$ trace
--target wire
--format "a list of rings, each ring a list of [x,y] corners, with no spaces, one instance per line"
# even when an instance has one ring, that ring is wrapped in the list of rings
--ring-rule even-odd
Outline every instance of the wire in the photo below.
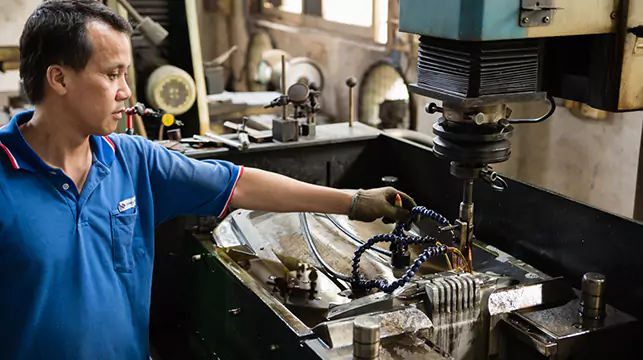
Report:
[[[554,113],[556,109],[556,105],[555,101],[553,97],[548,95],[547,98],[551,105],[550,111],[548,113],[541,117],[536,119],[513,119],[515,120],[508,119],[509,124],[522,124],[539,123],[546,120],[551,117]]]
[[[445,257],[449,270],[453,270],[453,267],[450,261],[448,254],[445,254]],[[436,241],[436,245],[438,246],[442,246],[442,244],[441,243]]]
[[[471,268],[468,262],[468,261],[461,251],[457,248],[449,247],[447,248],[447,252],[451,252],[454,253],[459,256],[465,265],[466,267],[465,271],[470,272],[471,272]]]
[[[366,243],[358,237],[347,229],[342,226],[335,218],[328,214],[321,214],[326,218],[341,231],[348,236],[353,240],[357,242],[362,245]],[[392,254],[391,252],[377,247],[372,247],[374,248],[369,249],[379,253],[390,257]]]
[[[315,245],[311,235],[305,213],[300,213],[300,218],[301,226],[303,230],[304,236],[306,240],[314,255],[323,268],[332,276],[341,280],[350,281],[351,277],[340,273],[334,269],[324,261],[321,255],[318,251]]]

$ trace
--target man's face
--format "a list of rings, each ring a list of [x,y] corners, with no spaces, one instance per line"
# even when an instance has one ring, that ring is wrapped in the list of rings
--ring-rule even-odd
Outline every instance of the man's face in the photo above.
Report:
[[[115,132],[118,121],[122,118],[125,107],[124,101],[131,96],[131,91],[127,83],[127,71],[130,61],[130,46],[128,36],[113,29],[109,26],[98,21],[92,21],[87,24],[87,35],[92,47],[92,54],[85,68],[78,71],[66,70],[65,79],[67,91],[64,97],[65,105],[73,117],[74,125],[82,131],[90,135],[105,135]]]

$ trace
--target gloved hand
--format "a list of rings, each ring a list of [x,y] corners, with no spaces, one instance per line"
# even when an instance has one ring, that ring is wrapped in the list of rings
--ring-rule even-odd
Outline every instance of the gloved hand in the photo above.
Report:
[[[408,231],[414,220],[411,215],[410,211],[413,207],[417,206],[414,200],[406,194],[391,187],[385,187],[376,189],[364,190],[359,190],[353,197],[353,201],[349,213],[349,219],[366,222],[372,222],[382,217],[384,223],[400,222],[404,222]],[[399,194],[402,200],[402,207],[395,207],[395,198]]]

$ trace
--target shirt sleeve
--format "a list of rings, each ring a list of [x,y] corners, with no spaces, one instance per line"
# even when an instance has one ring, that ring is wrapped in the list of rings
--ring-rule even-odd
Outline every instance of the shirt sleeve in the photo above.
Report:
[[[205,215],[223,217],[227,210],[237,183],[243,172],[243,167],[224,160],[195,160],[177,152],[172,151],[152,142],[148,156],[148,163],[150,174],[151,189],[153,193],[155,213],[155,223],[157,224],[180,215]]]

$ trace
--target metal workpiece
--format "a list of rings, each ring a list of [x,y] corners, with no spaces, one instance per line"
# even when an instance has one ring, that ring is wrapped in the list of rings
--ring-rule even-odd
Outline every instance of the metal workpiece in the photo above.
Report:
[[[368,314],[374,321],[379,324],[379,341],[405,334],[418,334],[423,336],[427,336],[432,332],[433,324],[427,315],[415,307],[406,307],[384,312],[380,312]],[[354,323],[357,317],[324,322],[315,326],[313,330],[326,345],[330,348],[339,348],[352,346],[354,342],[353,336],[354,330]]]
[[[211,132],[206,130],[205,136],[194,135],[193,137],[196,139],[200,139],[204,141],[211,141],[215,142],[220,143],[231,149],[242,151],[247,150],[249,144],[245,144]]]
[[[392,309],[394,304],[394,297],[390,294],[382,292],[368,295],[354,300],[345,304],[337,304],[329,309],[326,318],[329,320],[334,320],[356,316],[361,314],[393,310]]]
[[[585,318],[599,320],[605,316],[605,306],[606,306],[604,297],[606,282],[606,278],[604,275],[597,273],[586,273],[582,279],[582,286],[580,302],[580,315]]]
[[[523,343],[547,358],[566,359],[570,358],[587,359],[624,358],[622,354],[632,350],[626,347],[632,346],[632,341],[636,341],[637,333],[634,327],[636,319],[610,306],[606,306],[606,316],[604,321],[594,323],[591,327],[585,325],[578,317],[579,299],[574,299],[562,305],[547,308],[537,307],[519,312],[513,312],[503,320],[505,325],[504,330],[505,341],[515,340]],[[511,348],[499,358],[504,360],[517,358],[518,353],[512,353]]]
[[[355,318],[353,322],[353,354],[356,359],[376,359],[379,357],[380,347],[380,327],[379,318],[369,315],[362,315]]]
[[[532,283],[503,287],[491,293],[487,301],[488,312],[492,316],[509,313],[519,310],[542,306],[557,306],[568,302],[574,299],[575,295],[571,287],[565,282],[563,278],[554,278]]]

